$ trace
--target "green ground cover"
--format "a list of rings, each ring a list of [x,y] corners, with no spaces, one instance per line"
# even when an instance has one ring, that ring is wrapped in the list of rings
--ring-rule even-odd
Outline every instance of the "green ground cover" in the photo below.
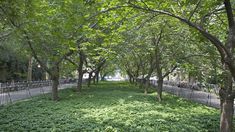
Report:
[[[183,132],[204,131],[219,131],[219,110],[207,107],[203,105],[191,102],[175,96],[164,93],[164,101],[160,103],[161,102],[156,101],[156,93],[152,93],[147,95],[144,95],[142,90],[133,85],[123,82],[103,82],[98,85],[90,88],[85,88],[81,94],[77,94],[73,89],[67,89],[60,91],[61,100],[58,102],[49,101],[49,95],[45,96],[39,96],[26,101],[22,101],[9,105],[0,108],[0,131],[121,131],[125,132],[134,131],[152,131],[156,132],[169,131]]]

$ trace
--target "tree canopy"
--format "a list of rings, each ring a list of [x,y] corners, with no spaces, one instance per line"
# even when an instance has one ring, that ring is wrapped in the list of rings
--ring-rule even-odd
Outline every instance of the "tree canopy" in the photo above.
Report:
[[[18,68],[12,76],[16,74],[22,78],[26,78],[26,70],[33,58],[36,64],[41,66],[43,70],[48,73],[53,81],[53,100],[58,100],[58,90],[59,80],[61,77],[72,76],[72,72],[77,70],[78,76],[78,84],[77,91],[81,93],[83,73],[89,74],[89,85],[92,78],[98,82],[100,74],[104,80],[105,75],[112,74],[114,70],[119,70],[129,77],[130,82],[137,82],[138,79],[142,79],[142,85],[147,85],[151,77],[156,77],[158,80],[158,100],[162,100],[162,96],[163,81],[170,78],[170,74],[178,72],[185,77],[179,81],[186,80],[220,84],[221,88],[220,92],[221,104],[221,130],[232,131],[233,105],[235,95],[235,91],[233,87],[235,76],[235,63],[234,59],[235,53],[235,22],[234,18],[235,10],[235,2],[228,0],[209,0],[205,1],[199,0],[194,1],[186,0],[160,0],[156,1],[142,0],[109,0],[43,0],[39,1],[27,0],[0,0],[0,49],[1,51],[0,66],[13,65],[13,62],[17,64]],[[28,68],[28,71],[33,68]]]

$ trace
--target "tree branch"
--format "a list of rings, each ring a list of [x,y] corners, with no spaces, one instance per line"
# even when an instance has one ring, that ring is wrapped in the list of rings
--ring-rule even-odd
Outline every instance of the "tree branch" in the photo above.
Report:
[[[201,0],[198,0],[197,4],[193,11],[188,19],[189,22],[191,18],[197,10],[201,2]]]
[[[163,75],[163,79],[164,78],[174,71],[178,66],[176,64],[174,67]]]
[[[73,50],[69,50],[68,52],[61,57],[60,56],[59,61],[58,59],[55,63],[55,65],[59,65],[65,58],[66,60],[66,57],[70,56],[75,52]]]
[[[141,23],[137,29],[138,30],[141,28],[147,23],[153,19],[158,15],[155,14],[153,15],[148,19],[143,22],[144,23]]]
[[[78,67],[77,63],[76,63],[69,58],[67,57],[64,59],[70,62],[70,63],[77,67]]]
[[[203,16],[201,20],[202,22],[206,22],[205,21],[206,18],[211,16],[213,14],[219,14],[221,10],[222,11],[226,9],[223,7],[221,8],[219,8],[212,11]]]
[[[28,44],[33,56],[42,67],[47,73],[48,71],[48,74],[52,75],[51,71],[49,69],[46,65],[46,64],[43,63],[39,58],[36,52],[33,47],[30,39],[26,31],[23,31],[24,35],[26,39],[27,43]]]
[[[224,3],[227,15],[229,26],[230,28],[234,26],[235,24],[234,18],[233,17],[233,13],[231,5],[230,0],[224,0]]]
[[[219,39],[197,25],[188,20],[177,15],[173,14],[170,12],[165,11],[161,10],[156,10],[148,8],[149,9],[144,8],[140,6],[138,6],[129,2],[130,6],[130,7],[150,12],[158,13],[172,17],[177,19],[191,27],[197,30],[205,37],[212,42],[212,44],[216,47],[220,54],[223,61],[224,61],[226,56],[231,56],[231,55],[224,45],[223,44]]]

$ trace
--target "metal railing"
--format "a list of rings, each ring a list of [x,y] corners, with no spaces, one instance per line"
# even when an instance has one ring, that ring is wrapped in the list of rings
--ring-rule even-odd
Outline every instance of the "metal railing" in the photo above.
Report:
[[[162,83],[165,85],[174,86],[176,87],[188,89],[197,91],[201,91],[213,93],[217,95],[219,94],[219,90],[220,88],[218,84],[201,83],[197,82],[198,83],[190,83],[183,81],[167,81],[167,80]],[[148,80],[151,82],[148,82],[152,85],[155,84],[153,85],[157,85],[157,80]],[[137,79],[137,82],[141,83],[145,80],[141,79]]]
[[[5,83],[0,83],[0,89],[1,93],[6,93],[10,92],[23,90],[35,88],[50,86],[52,85],[52,81],[50,80],[42,80],[40,81],[29,81],[15,82],[7,83],[9,82]]]
[[[175,95],[178,96],[192,100],[194,100],[200,103],[206,104],[206,105],[218,108],[220,107],[219,104],[219,95],[218,97],[219,90],[219,86],[214,84],[205,84],[198,83],[190,84],[186,82],[180,82],[168,81],[164,81],[163,85],[164,85],[163,89],[164,91]],[[148,82],[150,85],[156,87],[157,85],[157,80],[150,80],[150,82]],[[145,82],[146,84],[147,82],[141,79],[138,79],[137,82],[141,83]]]
[[[4,83],[0,83],[0,105],[2,105],[10,103],[14,101],[23,99],[37,95],[48,93],[52,90],[51,89],[50,87],[52,84],[52,80],[41,80],[39,81],[28,81],[14,82],[8,83],[10,82]],[[59,82],[60,85],[74,83],[78,80],[72,79],[60,79]]]

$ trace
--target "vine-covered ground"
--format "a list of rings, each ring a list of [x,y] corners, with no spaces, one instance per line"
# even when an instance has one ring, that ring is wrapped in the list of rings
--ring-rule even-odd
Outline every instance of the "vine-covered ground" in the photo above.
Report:
[[[199,104],[168,94],[164,93],[164,97],[162,102],[157,101],[155,92],[145,95],[141,89],[134,85],[124,82],[101,82],[100,84],[92,86],[89,88],[85,87],[81,94],[77,94],[73,88],[60,91],[60,101],[54,102],[49,99],[50,95],[34,97],[33,99],[18,102],[10,105],[0,107],[0,131],[81,131],[121,131],[125,132],[130,131],[149,131],[160,132],[164,131],[179,132],[218,131],[219,129],[219,110]]]

